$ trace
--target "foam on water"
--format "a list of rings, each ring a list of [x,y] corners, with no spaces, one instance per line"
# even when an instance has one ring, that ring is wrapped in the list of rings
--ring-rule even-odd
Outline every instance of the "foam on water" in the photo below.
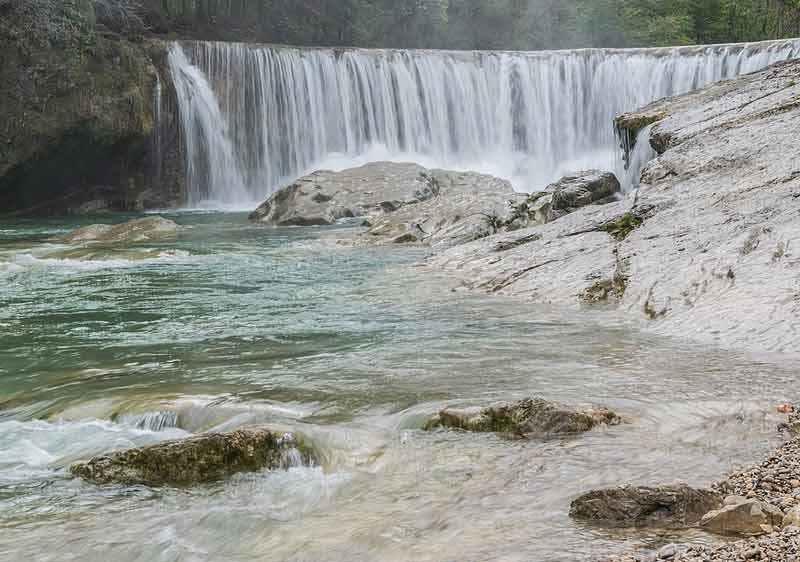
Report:
[[[37,250],[36,253],[30,252],[18,253],[13,255],[13,262],[7,264],[8,269],[14,273],[19,273],[28,269],[37,267],[61,270],[66,273],[112,269],[121,269],[166,263],[187,262],[192,255],[188,252],[180,250],[147,251],[134,258],[117,258],[111,250],[104,259],[47,257],[55,252]],[[0,273],[2,269],[4,264],[0,264]]]
[[[76,460],[87,458],[109,451],[154,443],[166,439],[187,436],[186,432],[175,429],[167,431],[155,432],[99,420],[73,421],[34,421],[22,422],[13,420],[0,423],[0,482],[29,479],[34,475],[49,471],[63,469]]]

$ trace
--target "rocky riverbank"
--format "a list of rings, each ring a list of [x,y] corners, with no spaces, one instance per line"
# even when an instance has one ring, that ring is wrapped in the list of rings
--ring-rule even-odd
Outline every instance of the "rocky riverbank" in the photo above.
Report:
[[[718,498],[725,498],[723,505],[708,512],[701,518],[696,517],[688,523],[722,536],[752,536],[746,539],[713,546],[683,545],[669,545],[656,552],[635,553],[603,560],[607,562],[652,562],[658,560],[672,560],[680,562],[743,562],[748,560],[778,562],[789,562],[800,559],[800,437],[795,435],[761,463],[735,472],[713,486],[711,492]],[[633,510],[627,509],[623,511],[626,518],[632,517]]]

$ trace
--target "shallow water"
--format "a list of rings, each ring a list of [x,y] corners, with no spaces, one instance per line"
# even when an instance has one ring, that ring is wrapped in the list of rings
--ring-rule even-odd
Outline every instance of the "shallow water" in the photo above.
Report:
[[[576,525],[567,515],[570,500],[587,489],[629,483],[712,483],[733,467],[753,461],[776,444],[774,403],[798,398],[793,379],[799,362],[789,359],[761,359],[651,336],[610,313],[553,310],[510,299],[455,292],[455,281],[413,265],[426,255],[423,249],[353,247],[336,243],[346,229],[269,229],[248,225],[244,215],[195,213],[171,217],[185,226],[176,242],[96,249],[56,245],[45,239],[85,223],[75,220],[0,222],[0,560],[163,561],[249,560],[336,561],[445,561],[449,560],[576,561],[642,544],[655,546],[677,538],[674,534],[608,532]],[[187,490],[88,485],[67,477],[68,463],[98,453],[212,429],[223,430],[260,421],[304,434],[321,454],[320,466],[240,476],[226,482]],[[529,396],[610,405],[630,419],[630,424],[563,439],[515,442],[488,435],[419,431],[425,417],[447,404],[475,404]],[[697,533],[681,539],[708,541]]]

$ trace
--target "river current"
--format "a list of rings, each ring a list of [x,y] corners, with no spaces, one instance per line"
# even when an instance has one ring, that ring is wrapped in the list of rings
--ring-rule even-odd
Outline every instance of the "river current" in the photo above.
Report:
[[[177,241],[112,248],[68,247],[46,239],[86,223],[77,219],[0,222],[0,560],[160,561],[577,561],[643,544],[657,546],[678,538],[674,535],[610,532],[582,526],[568,519],[569,502],[581,492],[603,486],[684,482],[704,486],[766,453],[777,443],[775,402],[796,399],[796,365],[645,335],[627,320],[606,312],[567,311],[459,291],[456,281],[420,266],[424,249],[355,247],[337,243],[347,229],[270,229],[249,225],[243,215],[182,213],[171,217],[184,226]],[[241,475],[221,483],[188,489],[94,486],[68,477],[70,462],[104,452],[210,430],[226,430],[253,423],[265,423],[303,434],[321,452],[321,463],[280,472]],[[492,435],[420,431],[425,418],[445,405],[477,404],[538,395],[572,404],[591,402],[608,405],[627,417],[631,423],[558,440],[508,441]],[[704,534],[682,536],[682,540],[709,541]]]

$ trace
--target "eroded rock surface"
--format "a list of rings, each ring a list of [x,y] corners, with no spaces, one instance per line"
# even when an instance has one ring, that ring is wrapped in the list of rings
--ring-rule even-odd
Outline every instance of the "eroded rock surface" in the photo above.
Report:
[[[75,463],[70,468],[71,474],[97,484],[110,484],[162,486],[168,485],[187,486],[219,480],[237,473],[285,468],[300,455],[296,448],[297,443],[292,435],[278,435],[266,428],[241,429],[230,433],[214,433],[200,434],[184,439],[169,441],[150,446],[122,451],[96,457],[88,461]]]
[[[713,490],[695,489],[685,485],[637,488],[632,486],[592,491],[579,497],[572,502],[570,512],[571,517],[605,525],[625,527],[644,527],[681,528],[694,525],[707,513],[721,506],[723,499]]]
[[[492,432],[534,436],[545,436],[586,432],[601,424],[618,425],[622,419],[615,413],[605,408],[595,407],[582,410],[537,398],[524,400],[508,404],[500,404],[484,408],[444,409],[426,424],[425,429],[429,430],[442,427],[478,432]]]
[[[68,244],[85,243],[119,244],[143,242],[173,238],[177,235],[179,226],[173,221],[159,217],[149,217],[137,219],[114,225],[98,224],[80,228],[62,237],[57,237],[55,241]]]
[[[450,249],[431,258],[429,265],[459,274],[470,289],[528,297],[539,302],[573,306],[603,302],[639,317],[647,328],[656,332],[708,341],[724,346],[776,351],[795,351],[800,345],[800,257],[795,253],[800,226],[800,61],[791,61],[683,96],[660,101],[638,113],[622,117],[617,125],[636,132],[653,123],[648,140],[660,155],[645,167],[638,195],[607,205],[585,207],[548,224],[500,234]]]
[[[347,218],[361,218],[368,228],[361,241],[376,243],[423,243],[443,247],[467,242],[493,234],[511,214],[513,202],[523,200],[525,196],[515,193],[509,182],[479,173],[429,170],[415,164],[383,162],[377,162],[340,172],[321,171],[313,173],[278,191],[251,215],[251,220],[273,226],[299,226],[330,225]]]

